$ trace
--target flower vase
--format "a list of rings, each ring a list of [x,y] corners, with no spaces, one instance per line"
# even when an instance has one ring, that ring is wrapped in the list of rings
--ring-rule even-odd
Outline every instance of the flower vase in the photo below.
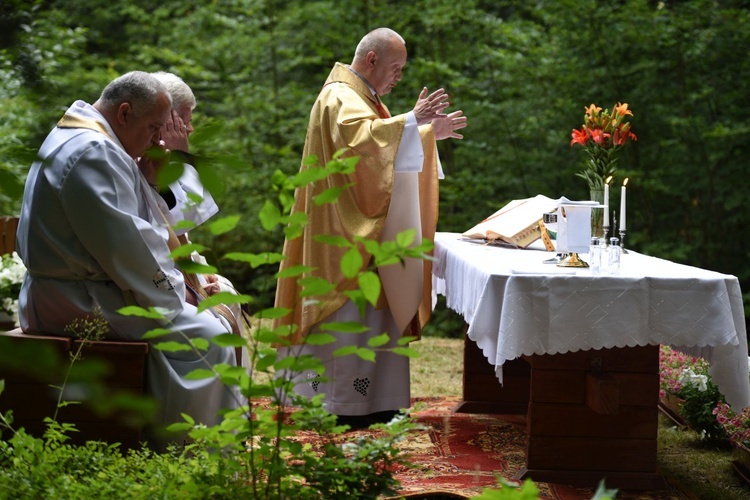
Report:
[[[591,237],[605,238],[603,226],[604,212],[604,208],[592,208],[591,221]],[[600,205],[603,205],[604,199],[604,193],[603,189],[590,189],[590,200],[596,202]]]

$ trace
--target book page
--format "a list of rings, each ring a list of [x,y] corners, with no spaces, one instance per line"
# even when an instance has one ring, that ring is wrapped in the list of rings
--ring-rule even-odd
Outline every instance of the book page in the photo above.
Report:
[[[525,246],[542,236],[537,223],[544,213],[555,211],[558,202],[543,195],[537,195],[536,197],[512,201],[474,227],[463,233],[464,238],[495,240],[499,239],[518,246]]]

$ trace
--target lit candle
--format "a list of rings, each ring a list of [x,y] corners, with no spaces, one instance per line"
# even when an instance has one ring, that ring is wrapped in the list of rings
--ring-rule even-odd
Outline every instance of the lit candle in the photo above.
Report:
[[[609,176],[605,181],[604,188],[604,200],[603,205],[604,203],[603,216],[603,226],[608,228],[610,224],[609,215],[609,183],[613,176]]]
[[[621,193],[620,216],[620,224],[619,228],[622,232],[626,230],[626,185],[628,181],[628,178],[626,178],[623,183]]]

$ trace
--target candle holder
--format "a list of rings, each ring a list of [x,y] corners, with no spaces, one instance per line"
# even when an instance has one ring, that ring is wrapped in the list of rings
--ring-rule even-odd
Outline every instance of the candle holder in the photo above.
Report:
[[[621,254],[626,254],[628,253],[625,247],[624,243],[625,239],[626,231],[625,229],[619,229],[620,240]]]
[[[561,261],[557,263],[557,267],[571,267],[588,268],[589,264],[581,259],[580,258],[577,252],[571,252],[566,255]]]
[[[610,226],[608,225],[604,225],[603,228],[603,238],[604,246],[605,248],[608,244],[608,235]]]

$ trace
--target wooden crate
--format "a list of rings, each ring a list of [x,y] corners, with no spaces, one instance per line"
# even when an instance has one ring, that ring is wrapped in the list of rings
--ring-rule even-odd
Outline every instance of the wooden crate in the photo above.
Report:
[[[593,486],[605,477],[607,486],[632,489],[659,489],[664,487],[664,480],[656,471],[659,375],[658,370],[659,346],[645,346],[582,351],[564,354],[526,356],[531,368],[531,383],[527,428],[528,440],[526,469],[519,474],[519,479],[531,478],[537,481]]]

